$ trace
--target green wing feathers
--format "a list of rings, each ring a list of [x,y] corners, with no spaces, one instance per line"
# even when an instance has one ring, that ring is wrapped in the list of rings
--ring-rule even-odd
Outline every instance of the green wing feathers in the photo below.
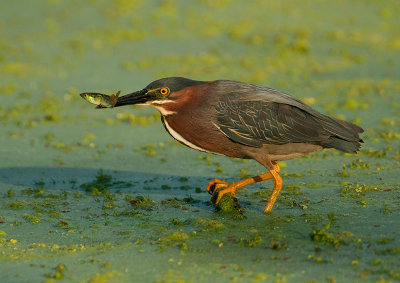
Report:
[[[359,127],[349,122],[326,116],[319,113],[304,104],[305,110],[293,105],[268,101],[247,101],[242,99],[236,100],[226,96],[219,103],[216,108],[217,114],[217,125],[220,129],[227,137],[236,142],[253,147],[260,147],[265,144],[308,143],[319,145],[329,148],[334,148],[346,152],[355,152],[359,149],[361,140],[358,134],[364,131]]]

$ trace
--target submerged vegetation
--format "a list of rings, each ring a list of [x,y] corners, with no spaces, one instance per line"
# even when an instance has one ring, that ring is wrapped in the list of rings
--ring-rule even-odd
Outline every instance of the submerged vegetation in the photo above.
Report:
[[[354,237],[354,234],[350,232],[346,231],[339,232],[333,233],[328,232],[328,231],[331,227],[331,226],[335,221],[335,217],[333,214],[329,214],[328,217],[328,222],[323,228],[319,229],[314,228],[312,233],[311,236],[312,241],[330,246],[332,246],[336,249],[337,249],[342,245],[346,244],[345,239]]]

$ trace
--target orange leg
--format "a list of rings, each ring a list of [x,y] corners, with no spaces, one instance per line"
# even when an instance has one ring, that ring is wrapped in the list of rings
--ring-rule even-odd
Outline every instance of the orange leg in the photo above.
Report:
[[[282,179],[279,175],[279,170],[277,173],[275,170],[271,170],[270,173],[272,174],[274,181],[274,188],[267,203],[267,204],[264,209],[264,213],[269,212],[271,211],[276,200],[282,188]]]
[[[236,195],[236,190],[245,186],[269,179],[274,179],[274,189],[272,193],[264,210],[265,213],[271,211],[274,204],[279,194],[282,187],[282,178],[279,176],[280,168],[277,164],[274,164],[274,169],[269,171],[268,173],[263,174],[242,180],[234,183],[228,184],[227,182],[216,179],[210,182],[207,187],[207,191],[210,193],[220,188],[225,187],[227,188],[218,191],[218,196],[216,202],[215,200],[215,205],[217,205],[221,199],[224,194],[229,193]],[[210,188],[215,187],[212,189]]]

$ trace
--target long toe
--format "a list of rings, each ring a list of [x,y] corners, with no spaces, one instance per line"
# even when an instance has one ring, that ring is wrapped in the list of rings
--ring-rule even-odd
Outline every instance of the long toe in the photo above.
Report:
[[[225,181],[219,180],[220,179],[215,179],[211,181],[210,181],[206,189],[209,194],[212,195],[213,195],[215,191],[219,189],[228,187],[229,184]]]

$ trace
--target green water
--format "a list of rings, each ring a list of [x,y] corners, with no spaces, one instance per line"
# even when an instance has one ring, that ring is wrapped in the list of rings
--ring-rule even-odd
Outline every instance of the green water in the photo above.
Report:
[[[400,7],[397,1],[232,1],[225,0],[209,1],[77,1],[2,1],[0,5],[0,282],[196,282],[201,281],[234,282],[391,282],[400,280],[400,152],[400,25],[398,19]],[[365,142],[359,155],[349,155],[327,150],[282,163],[284,187],[272,213],[266,216],[261,213],[272,187],[271,180],[238,191],[239,202],[245,211],[243,220],[215,210],[205,189],[207,183],[215,177],[229,181],[264,172],[264,168],[253,161],[244,162],[219,156],[209,156],[185,147],[174,141],[164,129],[155,110],[143,107],[96,110],[78,96],[80,92],[125,93],[141,89],[153,80],[168,76],[182,76],[201,80],[230,79],[269,86],[288,92],[324,113],[356,122],[366,130],[362,137]]]

